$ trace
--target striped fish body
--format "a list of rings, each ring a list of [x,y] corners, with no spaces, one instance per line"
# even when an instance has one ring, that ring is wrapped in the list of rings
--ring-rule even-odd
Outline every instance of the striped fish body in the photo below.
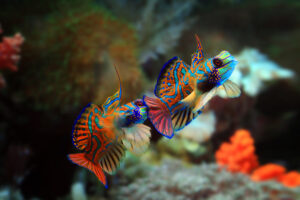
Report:
[[[114,112],[107,112],[107,114],[103,114],[103,107],[99,107],[94,104],[90,104],[84,108],[75,123],[73,130],[73,143],[76,148],[83,151],[83,153],[71,154],[68,155],[69,159],[74,163],[86,168],[93,172],[102,183],[107,187],[106,177],[105,179],[104,171],[108,173],[112,173],[118,166],[120,161],[125,154],[125,148],[121,141],[120,137],[116,134],[116,130],[114,128],[114,123],[115,117]]]
[[[218,55],[205,61],[201,42],[196,34],[197,48],[196,52],[192,54],[192,59],[191,66],[185,63],[178,56],[171,59],[164,65],[158,78],[154,92],[157,98],[144,97],[145,102],[149,108],[148,116],[157,131],[168,138],[172,138],[175,131],[182,129],[200,114],[203,107],[216,93],[218,87],[224,84],[224,88],[229,97],[235,97],[239,96],[240,92],[239,88],[233,83],[227,80],[232,73],[237,62],[227,51],[223,51]]]

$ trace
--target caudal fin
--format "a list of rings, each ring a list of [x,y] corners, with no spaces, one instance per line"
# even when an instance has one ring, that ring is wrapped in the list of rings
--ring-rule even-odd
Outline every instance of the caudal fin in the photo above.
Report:
[[[148,113],[148,117],[158,132],[170,139],[174,136],[174,133],[172,125],[171,114],[169,110],[164,103],[159,100],[161,99],[144,96],[143,99],[149,110]]]
[[[84,153],[79,153],[75,154],[69,154],[68,156],[70,160],[74,163],[78,165],[86,168],[93,172],[97,177],[104,185],[107,189],[107,184],[106,179],[104,173],[101,168],[99,164],[98,163],[96,164],[86,158]]]

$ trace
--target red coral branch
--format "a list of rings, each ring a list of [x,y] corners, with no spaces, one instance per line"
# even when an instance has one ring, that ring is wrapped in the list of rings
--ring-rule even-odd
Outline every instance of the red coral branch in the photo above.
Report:
[[[256,168],[258,165],[257,155],[256,157],[255,152],[254,142],[251,136],[249,131],[245,130],[239,130],[235,132],[235,133],[230,139],[230,143],[225,142],[220,146],[219,150],[215,153],[217,163],[221,166],[226,166],[229,171],[234,172],[241,172],[246,174],[250,174],[252,170]]]

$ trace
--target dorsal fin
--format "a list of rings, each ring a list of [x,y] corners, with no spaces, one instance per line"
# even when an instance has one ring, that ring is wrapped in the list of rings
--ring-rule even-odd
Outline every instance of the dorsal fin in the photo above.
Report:
[[[93,104],[88,104],[81,112],[77,118],[74,124],[72,132],[73,142],[74,146],[80,150],[84,150],[86,151],[91,141],[91,136],[97,129],[101,128],[100,124],[99,123],[99,119],[101,118],[102,110],[97,105]]]
[[[186,73],[188,73],[190,66],[185,63],[180,58],[176,56],[169,60],[163,67],[157,80],[157,84],[156,84],[154,92],[157,97],[161,97],[169,93],[173,90],[174,90],[177,85]]]
[[[117,69],[116,66],[114,66],[118,77],[119,85],[119,90],[113,95],[107,98],[105,102],[102,106],[102,107],[104,114],[108,114],[114,110],[118,107],[119,107],[121,99],[122,92],[121,83],[120,77]]]
[[[109,146],[109,147],[105,152],[101,158],[99,162],[100,165],[102,169],[106,172],[111,174],[112,173],[116,170],[119,165],[121,160],[125,155],[125,148],[123,144],[119,143],[114,143]]]
[[[191,68],[192,72],[196,72],[195,71],[199,65],[200,64],[204,61],[204,55],[202,45],[199,38],[197,34],[195,34],[195,38],[197,43],[197,49],[195,53],[193,53],[192,58],[192,66]]]

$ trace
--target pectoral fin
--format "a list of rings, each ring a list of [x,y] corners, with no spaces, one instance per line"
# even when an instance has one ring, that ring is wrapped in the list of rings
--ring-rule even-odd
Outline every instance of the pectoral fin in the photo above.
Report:
[[[150,127],[147,126],[143,124],[137,124],[132,127],[127,128],[123,128],[125,135],[123,141],[124,146],[131,152],[135,154],[139,154],[145,151],[147,148],[150,142],[151,133],[150,131]]]
[[[220,85],[220,89],[224,89],[228,97],[231,98],[239,97],[241,93],[241,91],[238,85],[235,83],[229,80],[227,80],[221,87]]]

